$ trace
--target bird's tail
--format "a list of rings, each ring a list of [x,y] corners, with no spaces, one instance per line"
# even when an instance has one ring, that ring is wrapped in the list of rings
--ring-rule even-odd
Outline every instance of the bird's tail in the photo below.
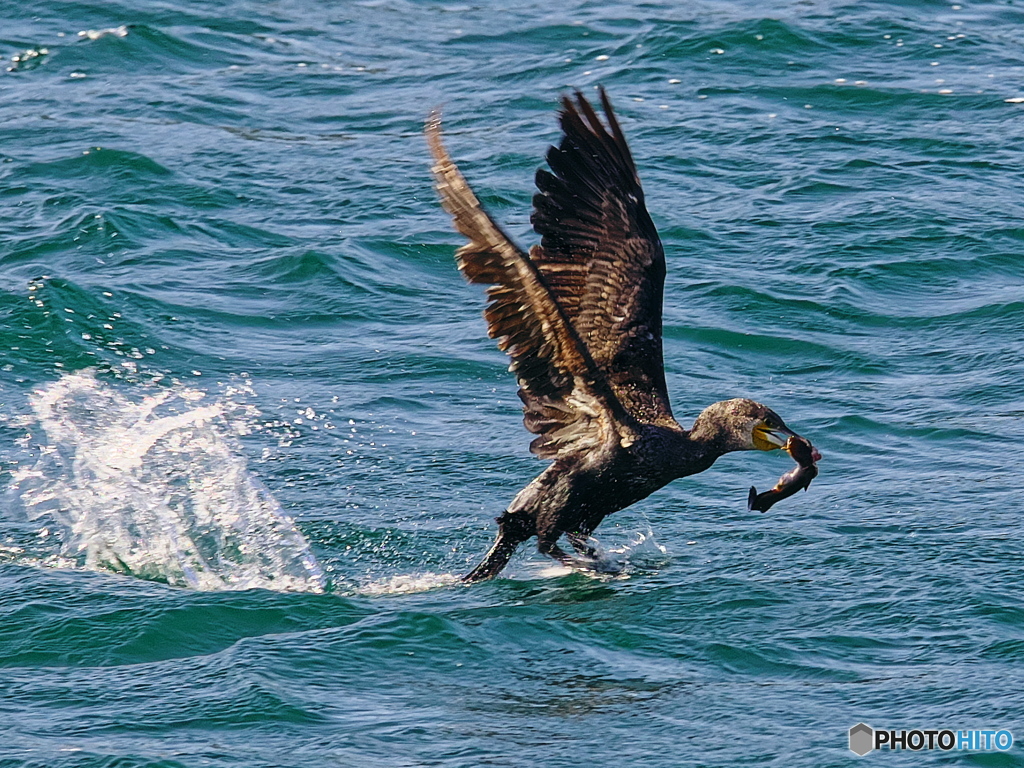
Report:
[[[500,528],[496,540],[480,564],[462,578],[462,582],[469,583],[494,578],[505,567],[520,544],[535,535],[535,525],[532,519],[522,514],[511,514],[507,511],[496,519]]]

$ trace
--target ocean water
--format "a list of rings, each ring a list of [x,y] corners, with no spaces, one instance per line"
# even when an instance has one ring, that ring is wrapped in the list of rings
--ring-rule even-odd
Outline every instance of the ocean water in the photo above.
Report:
[[[596,2],[473,4],[419,0],[313,3],[290,0],[23,0],[0,12],[0,768],[621,766],[851,765],[846,729],[861,720],[879,728],[1008,729],[1024,741],[1024,548],[1021,543],[1021,444],[1024,432],[1024,7],[1015,2]],[[615,579],[566,572],[525,547],[500,580],[468,587],[456,583],[491,544],[494,516],[543,465],[530,455],[507,362],[485,335],[481,291],[462,282],[451,255],[460,242],[433,194],[421,124],[441,104],[449,149],[496,218],[527,246],[533,173],[556,134],[558,96],[607,86],[631,144],[668,257],[664,351],[675,413],[686,424],[711,401],[743,395],[768,403],[825,455],[812,488],[762,514],[745,510],[748,486],[767,487],[792,464],[784,455],[734,455],[608,519],[597,533],[603,548],[626,565]],[[866,757],[893,765],[1024,765],[1017,744],[1005,752],[893,753]]]

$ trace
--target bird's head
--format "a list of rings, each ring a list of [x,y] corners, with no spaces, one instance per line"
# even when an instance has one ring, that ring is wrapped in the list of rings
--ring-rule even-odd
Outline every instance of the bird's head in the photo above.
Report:
[[[748,399],[738,398],[715,403],[704,410],[697,418],[690,433],[691,439],[712,444],[723,452],[747,450],[771,451],[785,447],[789,438],[796,435],[773,410],[762,404]]]

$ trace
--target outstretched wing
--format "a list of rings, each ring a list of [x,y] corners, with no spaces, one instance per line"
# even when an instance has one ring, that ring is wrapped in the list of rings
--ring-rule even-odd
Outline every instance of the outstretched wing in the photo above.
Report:
[[[551,147],[546,157],[552,172],[538,170],[532,222],[542,242],[529,252],[532,260],[623,406],[640,422],[674,424],[664,376],[662,346],[662,301],[666,266],[662,245],[644,202],[644,196],[631,154],[604,89],[599,92],[608,126],[604,126],[589,102],[577,91],[575,101],[565,96],[560,120],[564,135],[558,147]]]
[[[439,113],[433,112],[426,124],[426,137],[435,162],[433,171],[444,208],[452,215],[456,229],[470,241],[455,253],[459,268],[471,282],[487,284],[488,305],[485,313],[490,335],[511,358],[510,369],[517,377],[524,406],[524,423],[528,430],[540,436],[531,443],[532,452],[546,458],[559,458],[617,440],[627,445],[633,440],[632,421],[619,402],[529,257],[516,247],[487,214],[441,143]]]

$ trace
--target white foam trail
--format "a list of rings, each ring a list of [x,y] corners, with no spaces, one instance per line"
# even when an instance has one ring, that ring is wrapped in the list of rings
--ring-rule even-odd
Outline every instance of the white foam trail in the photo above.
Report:
[[[269,492],[247,469],[247,462],[230,437],[232,428],[240,425],[227,417],[237,415],[237,405],[227,399],[205,405],[196,404],[208,396],[194,388],[149,386],[141,399],[134,399],[86,371],[63,375],[58,381],[35,392],[29,401],[46,438],[35,466],[18,474],[14,483],[33,518],[48,514],[64,527],[61,555],[89,568],[112,570],[201,590],[266,589],[321,592],[325,587],[324,575],[305,539]]]
[[[358,594],[369,596],[375,596],[418,593],[434,589],[456,585],[462,583],[459,575],[450,573],[444,574],[425,572],[427,573],[401,575],[379,580],[362,585],[356,590]]]
[[[546,579],[553,579],[560,578],[575,573],[583,573],[595,577],[600,576],[596,572],[577,570],[553,561],[546,561],[536,564],[532,564],[531,575],[533,578]]]

